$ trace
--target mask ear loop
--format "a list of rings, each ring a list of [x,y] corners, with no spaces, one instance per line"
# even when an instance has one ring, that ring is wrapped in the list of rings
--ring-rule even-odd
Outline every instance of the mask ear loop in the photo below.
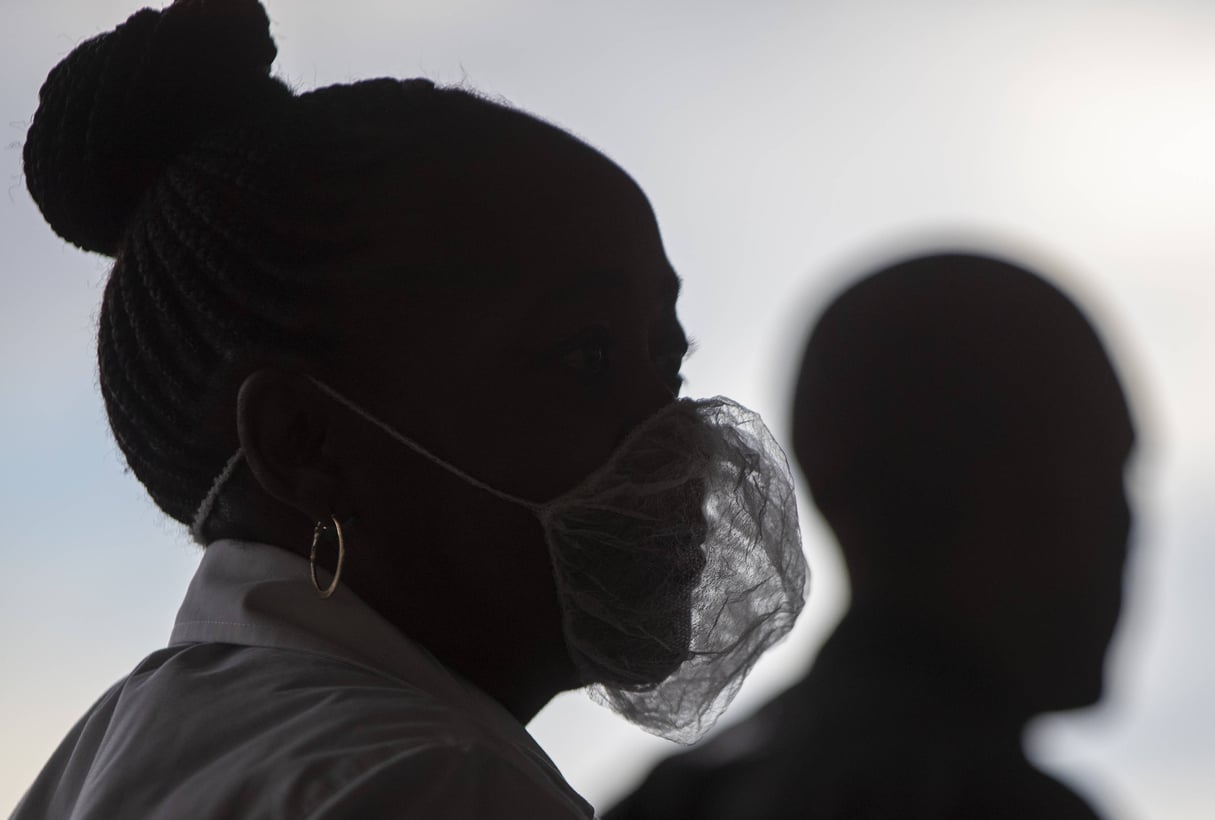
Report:
[[[195,542],[205,546],[206,544],[202,534],[202,528],[209,517],[222,490],[233,474],[243,458],[243,449],[238,449],[229,459],[222,470],[216,477],[206,495],[200,504],[191,523],[190,532]]]
[[[502,491],[480,480],[434,454],[419,444],[403,436],[388,424],[362,408],[323,382],[309,375],[309,380],[322,392],[354,413],[377,427],[392,438],[426,459],[457,476],[474,486],[501,499],[527,508],[543,519],[550,504],[534,502]],[[243,450],[239,448],[226,463],[200,504],[191,523],[190,532],[196,542],[205,546],[202,528],[212,512],[222,490],[243,459]]]
[[[306,376],[316,387],[332,399],[378,428],[393,439],[435,464],[487,493],[530,510],[545,524],[550,518],[554,507],[561,497],[545,502],[535,502],[500,490],[480,480],[429,451],[425,447],[402,435],[391,426],[362,408],[328,385],[313,376]],[[238,449],[228,461],[213,483],[209,491],[200,504],[191,524],[190,531],[195,541],[205,546],[205,541],[202,536],[202,528],[211,513],[222,490],[243,459],[243,450]],[[594,471],[584,480],[590,480],[596,475],[611,468],[619,453],[630,440],[639,436],[647,425],[643,421],[626,436],[607,463]],[[674,402],[672,406],[689,405],[695,407],[711,404],[722,399],[698,400],[682,399]]]
[[[356,404],[323,382],[309,375],[309,380],[324,393],[351,411],[377,427],[392,438],[421,456],[472,485],[501,499],[524,507],[538,514],[542,513],[546,505],[528,500],[500,490],[480,480],[427,450],[426,448],[401,434],[391,426]]]

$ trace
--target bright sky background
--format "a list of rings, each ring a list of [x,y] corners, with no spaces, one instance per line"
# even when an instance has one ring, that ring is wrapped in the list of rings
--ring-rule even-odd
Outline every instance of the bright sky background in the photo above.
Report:
[[[652,197],[672,260],[686,280],[681,316],[701,348],[687,365],[691,394],[727,394],[761,411],[783,438],[790,380],[808,323],[832,287],[899,249],[964,238],[1044,263],[1095,315],[1129,376],[1143,425],[1138,546],[1106,704],[1090,713],[1044,719],[1030,734],[1035,757],[1092,795],[1113,819],[1192,820],[1215,816],[1215,511],[1215,277],[1215,5],[1201,0],[1008,0],[1004,2],[617,0],[613,2],[428,0],[269,0],[281,75],[303,88],[373,76],[425,76],[498,94],[577,133],[621,163]],[[0,120],[8,129],[0,156],[8,197],[0,197],[4,298],[0,300],[0,517],[0,602],[0,812],[13,805],[65,731],[103,690],[164,641],[198,554],[176,525],[167,523],[124,469],[105,425],[94,365],[94,323],[107,266],[66,246],[45,226],[23,187],[19,150],[44,75],[75,43],[122,20],[135,6],[113,0],[0,0]],[[576,788],[604,809],[658,757],[672,750],[574,694],[558,698],[530,727]],[[814,576],[811,604],[794,635],[754,674],[730,714],[735,720],[800,673],[846,601],[837,557],[807,504],[805,534]]]

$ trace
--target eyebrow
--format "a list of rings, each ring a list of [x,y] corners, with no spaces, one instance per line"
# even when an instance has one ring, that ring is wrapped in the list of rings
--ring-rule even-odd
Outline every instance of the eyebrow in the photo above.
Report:
[[[663,293],[669,297],[673,303],[682,291],[683,281],[682,277],[672,269],[668,267],[669,276],[664,277]]]
[[[582,298],[591,293],[607,290],[624,288],[629,277],[628,272],[622,269],[604,269],[576,276],[545,294],[542,299],[546,302],[568,303]],[[666,266],[660,285],[660,291],[662,296],[674,302],[680,292],[683,280],[672,268]]]
[[[607,290],[617,290],[623,287],[627,278],[625,272],[619,269],[595,270],[583,275],[575,275],[544,294],[542,298],[545,302],[567,303],[578,300],[590,293]]]
[[[521,271],[509,266],[496,266],[484,264],[440,263],[441,264],[395,265],[359,269],[360,273],[369,274],[380,283],[397,286],[448,289],[453,290],[479,290],[508,289],[517,285],[524,278]]]

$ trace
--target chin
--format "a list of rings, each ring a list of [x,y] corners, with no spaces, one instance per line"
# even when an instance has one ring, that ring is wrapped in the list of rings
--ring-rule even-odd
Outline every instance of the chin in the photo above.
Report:
[[[599,684],[620,689],[638,691],[653,688],[674,674],[691,655],[691,608],[655,623],[633,625],[627,629],[608,624],[586,613],[569,620],[571,656],[581,672],[584,684]]]
[[[1066,711],[1086,708],[1096,705],[1105,695],[1105,682],[1103,672],[1099,672],[1048,681],[1045,690],[1045,695],[1040,706],[1036,711],[1041,713]]]
[[[1103,674],[1096,674],[1083,686],[1078,688],[1073,699],[1074,708],[1082,708],[1096,705],[1105,695],[1105,682]]]
[[[705,528],[701,524],[681,533],[665,532],[663,538],[620,539],[626,543],[641,543],[641,548],[615,551],[625,559],[591,565],[586,572],[576,574],[568,568],[563,600],[566,645],[585,682],[636,691],[653,688],[673,675],[694,654],[693,613],[706,565],[704,549]]]

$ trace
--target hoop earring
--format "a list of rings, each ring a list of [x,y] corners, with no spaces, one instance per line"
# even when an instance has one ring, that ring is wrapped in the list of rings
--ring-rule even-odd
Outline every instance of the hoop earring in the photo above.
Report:
[[[338,559],[332,580],[327,588],[322,589],[318,583],[316,569],[317,547],[321,535],[329,525],[324,520],[316,522],[311,546],[309,559],[311,580],[314,588],[322,599],[328,599],[337,588],[340,578],[345,556],[344,536],[341,524],[335,516],[331,514],[330,518],[338,541]]]

